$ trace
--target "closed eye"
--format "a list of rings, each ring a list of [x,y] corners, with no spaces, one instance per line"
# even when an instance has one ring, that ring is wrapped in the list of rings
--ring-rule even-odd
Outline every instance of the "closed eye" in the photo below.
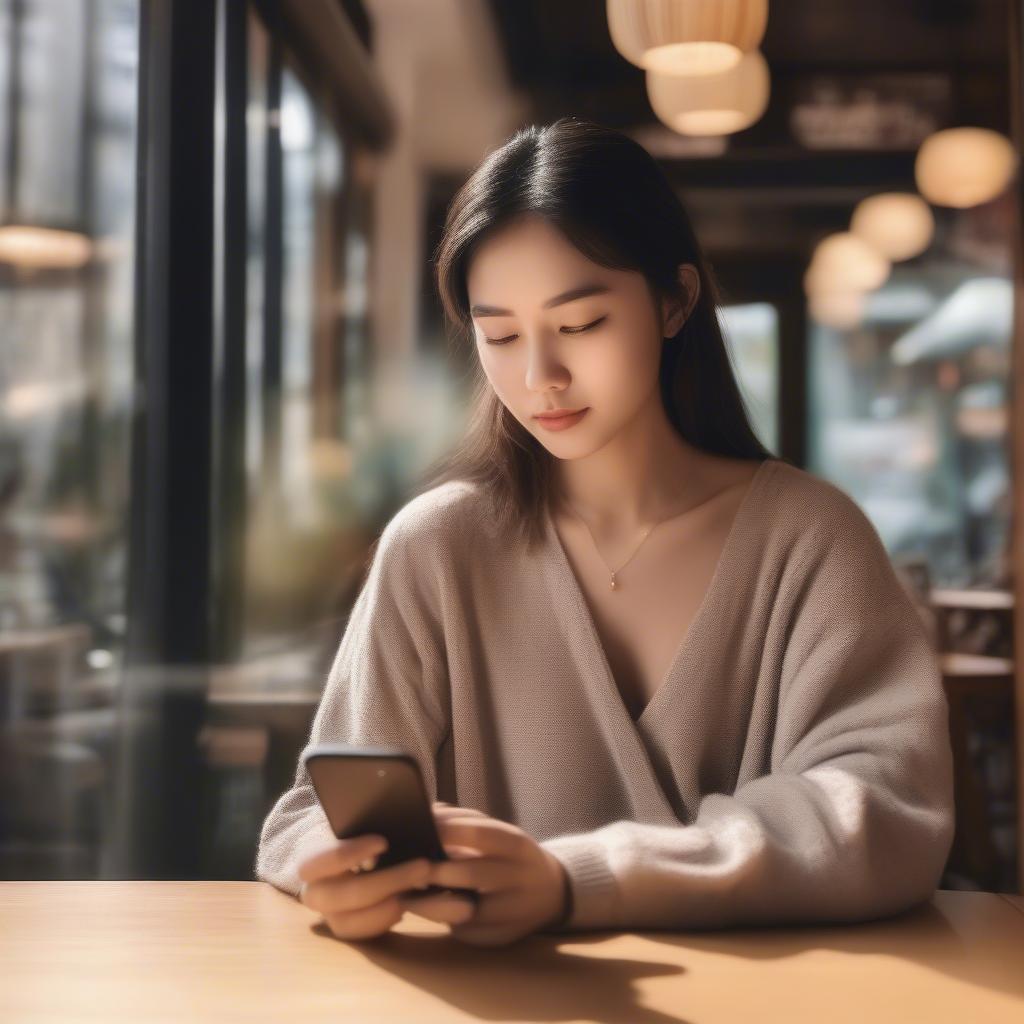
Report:
[[[578,334],[592,329],[596,327],[607,318],[603,316],[590,323],[576,327],[564,327],[560,329],[568,334]],[[490,339],[485,337],[485,341],[490,344],[500,345],[505,344],[515,339],[518,335],[512,334],[505,337],[497,339]]]

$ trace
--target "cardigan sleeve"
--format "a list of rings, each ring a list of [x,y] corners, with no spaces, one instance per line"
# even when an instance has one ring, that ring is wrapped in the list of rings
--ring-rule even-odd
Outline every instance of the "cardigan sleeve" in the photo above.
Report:
[[[845,492],[839,492],[838,516],[811,522],[787,621],[769,771],[729,792],[704,794],[690,823],[672,827],[619,820],[587,833],[549,838],[540,844],[562,861],[571,882],[571,913],[551,930],[636,927],[694,929],[776,923],[853,922],[892,914],[928,899],[940,879],[953,839],[953,784],[947,708],[937,658],[924,626],[869,519]]]
[[[306,749],[323,742],[396,747],[412,755],[418,763],[430,800],[437,799],[436,756],[449,722],[447,672],[440,625],[429,610],[434,605],[426,591],[428,574],[418,565],[423,550],[397,516],[384,528],[373,553],[369,571],[352,608],[312,724]],[[255,877],[296,896],[301,886],[297,868],[305,859],[336,842],[300,757],[292,787],[280,796],[262,825],[255,865]]]

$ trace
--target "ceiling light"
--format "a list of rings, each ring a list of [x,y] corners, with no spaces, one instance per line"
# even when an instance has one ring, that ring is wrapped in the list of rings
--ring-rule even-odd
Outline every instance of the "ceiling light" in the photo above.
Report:
[[[768,14],[767,0],[607,0],[606,10],[610,36],[617,51],[634,65],[650,70],[709,74],[725,71],[737,64],[743,54],[757,48],[764,37]]]
[[[918,255],[928,248],[934,233],[934,218],[928,204],[919,196],[912,193],[893,193],[872,195],[857,204],[851,219],[850,231],[892,261],[902,261]]]
[[[759,120],[767,106],[770,93],[770,77],[767,63],[759,50],[742,55],[739,62],[729,70],[720,73],[695,75],[648,70],[646,74],[647,93],[652,109],[662,123],[683,135],[702,136],[724,135],[742,130]]]
[[[929,202],[942,206],[968,208],[991,200],[1006,188],[1016,168],[1017,158],[1011,142],[1003,135],[993,130],[974,127],[960,127],[940,131],[925,139],[918,151],[915,163],[915,175],[918,189]]]

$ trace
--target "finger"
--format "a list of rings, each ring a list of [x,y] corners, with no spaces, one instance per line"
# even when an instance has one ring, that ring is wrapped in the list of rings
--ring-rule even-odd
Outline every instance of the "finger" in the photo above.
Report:
[[[474,859],[484,856],[481,851],[470,847],[461,846],[454,844],[444,844],[445,853],[453,860]]]
[[[357,911],[336,915],[325,915],[325,920],[334,935],[342,939],[358,939],[375,937],[387,931],[403,917],[404,909],[396,895],[378,904]]]
[[[382,836],[368,835],[340,840],[337,844],[306,859],[299,867],[298,872],[300,880],[311,883],[350,871],[365,859],[379,854],[387,850],[387,842]]]
[[[529,836],[516,826],[493,818],[477,819],[461,817],[453,819],[440,819],[436,823],[442,843],[466,846],[477,849],[491,856],[502,856],[510,858],[521,858],[533,841]]]
[[[519,927],[522,899],[520,890],[514,889],[492,895],[480,901],[472,918],[464,925],[452,925],[452,936],[469,944],[485,946],[504,944],[515,929]]]
[[[433,921],[445,924],[463,924],[469,922],[475,914],[476,908],[474,903],[463,897],[440,894],[432,894],[420,896],[408,895],[399,898],[403,909]]]
[[[490,817],[483,812],[472,808],[467,808],[449,805],[439,805],[435,803],[433,806],[433,811],[434,815],[446,818],[453,817],[474,817],[487,818]]]
[[[430,862],[421,858],[363,875],[349,875],[308,883],[304,903],[325,915],[345,913],[363,910],[400,893],[428,885],[430,876]]]
[[[450,888],[467,888],[476,890],[483,894],[493,893],[517,885],[519,881],[519,864],[506,859],[486,857],[480,857],[458,861],[448,861],[434,862],[431,869],[431,883]]]

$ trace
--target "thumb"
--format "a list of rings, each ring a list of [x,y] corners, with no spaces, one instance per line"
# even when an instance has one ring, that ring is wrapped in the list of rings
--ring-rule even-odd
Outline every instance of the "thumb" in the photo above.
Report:
[[[483,852],[475,848],[462,845],[452,844],[442,844],[445,852],[451,860],[460,860],[475,859],[483,856]]]

